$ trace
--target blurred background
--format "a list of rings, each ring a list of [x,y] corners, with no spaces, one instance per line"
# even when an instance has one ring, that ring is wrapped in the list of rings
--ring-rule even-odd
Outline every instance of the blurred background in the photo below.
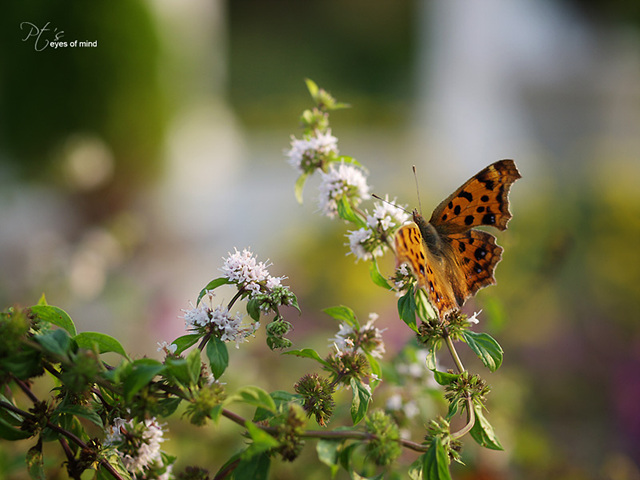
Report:
[[[160,357],[155,343],[183,335],[182,311],[208,281],[219,276],[222,256],[249,246],[298,296],[303,313],[287,312],[296,348],[313,347],[324,353],[338,326],[320,309],[337,304],[350,305],[364,322],[369,312],[378,312],[388,346],[385,360],[390,362],[412,335],[397,318],[395,297],[370,284],[367,265],[346,256],[346,226],[317,214],[317,178],[307,183],[302,207],[292,195],[296,175],[284,157],[301,112],[312,105],[303,80],[309,77],[353,108],[331,114],[341,153],[352,156],[368,167],[373,191],[413,207],[418,203],[410,165],[417,165],[423,207],[426,214],[464,181],[494,160],[514,158],[523,176],[512,188],[510,229],[497,237],[506,250],[497,272],[498,285],[484,290],[464,308],[470,313],[482,309],[480,328],[497,338],[506,352],[502,369],[491,375],[468,354],[463,359],[493,387],[488,412],[506,452],[481,451],[465,441],[465,467],[453,470],[456,479],[640,479],[640,3],[617,0],[340,1],[96,0],[90,3],[38,0],[3,5],[0,28],[0,304],[34,305],[42,294],[69,313],[79,328],[116,335],[135,356]],[[262,331],[254,341],[232,350],[227,388],[252,382],[268,390],[288,390],[311,365],[267,351]],[[213,472],[243,444],[237,428],[224,423],[196,430],[173,422],[166,450],[180,457],[177,468],[197,463]],[[290,465],[277,464],[272,478],[327,478],[329,469],[315,466],[313,446],[308,445],[302,458]],[[1,478],[20,478],[23,458],[0,444]],[[234,293],[221,290],[216,299],[227,302]],[[443,411],[427,406],[424,419]],[[391,258],[382,267],[391,275]]]

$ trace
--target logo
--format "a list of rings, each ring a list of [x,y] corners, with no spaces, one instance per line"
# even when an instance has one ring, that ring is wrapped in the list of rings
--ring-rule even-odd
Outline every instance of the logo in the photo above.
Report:
[[[51,22],[47,22],[44,26],[40,27],[30,22],[20,22],[20,30],[24,33],[23,42],[33,42],[35,51],[42,51],[48,48],[59,49],[57,48],[98,47],[98,40],[83,40],[85,41],[74,40],[68,41],[64,40],[64,36],[65,32],[51,26]]]

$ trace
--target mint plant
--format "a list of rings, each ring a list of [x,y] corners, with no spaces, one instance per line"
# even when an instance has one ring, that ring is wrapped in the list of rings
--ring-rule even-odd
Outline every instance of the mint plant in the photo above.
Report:
[[[440,320],[405,265],[388,277],[381,273],[376,259],[393,252],[394,233],[410,216],[388,196],[363,209],[371,199],[365,167],[351,157],[341,155],[329,121],[330,112],[347,107],[307,79],[314,106],[301,114],[302,138],[293,137],[287,155],[292,166],[301,174],[294,188],[295,196],[302,204],[304,183],[313,174],[321,177],[317,201],[321,214],[349,223],[348,246],[355,259],[369,262],[370,279],[397,305],[399,318],[416,336],[395,359],[386,358],[385,332],[374,325],[378,316],[371,312],[364,321],[348,306],[334,306],[323,311],[337,322],[337,332],[326,352],[292,344],[287,335],[298,318],[299,304],[285,277],[270,275],[271,264],[260,261],[250,249],[236,250],[225,258],[217,276],[201,289],[191,307],[182,311],[186,334],[159,346],[164,361],[147,358],[132,359],[116,338],[97,332],[79,332],[65,310],[48,304],[44,296],[32,307],[10,307],[0,314],[0,438],[25,445],[25,468],[33,479],[47,478],[44,443],[58,444],[69,478],[124,479],[267,479],[273,461],[293,462],[312,441],[328,477],[343,469],[353,478],[395,478],[405,470],[412,479],[450,479],[450,462],[461,462],[460,451],[467,436],[485,448],[500,450],[502,446],[484,413],[489,387],[481,377],[465,369],[455,347],[465,343],[491,372],[502,364],[503,350],[490,335],[470,330],[478,321],[478,314],[468,317],[458,311]],[[237,431],[246,437],[246,447],[235,453],[211,475],[203,466],[192,466],[180,472],[174,470],[176,457],[162,448],[168,434],[165,419],[175,415],[197,427],[215,429],[218,422],[229,421],[242,427]],[[250,384],[229,392],[224,377],[232,367],[228,344],[238,348],[253,338],[263,323],[268,347],[284,366],[297,358],[313,360],[315,368],[273,392]],[[420,402],[426,390],[448,405],[437,418],[421,418]],[[350,391],[347,419],[336,415],[339,392]],[[444,346],[453,360],[456,370],[442,371],[438,359]],[[236,291],[227,303],[216,303],[216,290],[224,286]],[[252,418],[241,417],[233,408],[240,403],[253,408]],[[408,425],[423,425],[420,438],[407,438]],[[414,451],[414,460],[409,466],[398,462],[402,451]],[[50,397],[41,399],[33,385],[50,386]],[[107,353],[117,354],[118,362],[109,365],[102,356]],[[450,424],[460,416],[463,426],[453,431]]]

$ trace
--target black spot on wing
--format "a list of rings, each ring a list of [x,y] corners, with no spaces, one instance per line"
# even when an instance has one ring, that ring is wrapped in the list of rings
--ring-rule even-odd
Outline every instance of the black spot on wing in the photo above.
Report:
[[[474,219],[473,215],[467,215],[464,219],[464,223],[467,225],[471,225],[473,223]]]
[[[487,252],[487,250],[481,247],[480,247],[475,250],[474,255],[476,259],[476,260],[480,261],[481,260],[486,256]]]
[[[494,189],[495,185],[494,181],[489,179],[482,179],[481,181],[485,186],[487,189],[492,191]]]
[[[456,196],[463,198],[470,202],[473,200],[473,195],[470,193],[463,190]]]
[[[482,223],[490,225],[494,225],[496,223],[496,219],[495,214],[489,213],[485,215],[484,215],[482,219]]]

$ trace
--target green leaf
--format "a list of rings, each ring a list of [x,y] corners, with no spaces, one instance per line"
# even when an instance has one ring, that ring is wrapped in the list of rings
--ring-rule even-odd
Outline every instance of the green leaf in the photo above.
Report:
[[[480,445],[486,448],[496,450],[504,450],[498,439],[491,425],[483,414],[483,404],[474,402],[475,422],[470,432],[473,439]]]
[[[226,344],[220,339],[214,336],[212,336],[206,346],[206,354],[209,360],[211,371],[214,377],[217,379],[221,378],[229,363],[229,357]]]
[[[436,370],[432,370],[434,375],[434,378],[439,385],[445,386],[450,384],[459,378],[460,374],[454,374],[446,372],[441,372]]]
[[[246,421],[245,425],[250,436],[253,441],[243,453],[241,457],[243,459],[247,459],[259,454],[270,450],[279,446],[279,441],[250,421]]]
[[[183,351],[195,344],[202,336],[198,334],[190,334],[179,337],[172,342],[172,344],[177,346],[176,355],[180,355]]]
[[[42,440],[43,439],[39,438],[37,443],[27,451],[26,457],[26,462],[29,475],[31,479],[36,480],[47,480],[44,471],[44,466],[42,450]]]
[[[440,341],[434,340],[430,340],[426,346],[427,350],[427,355],[425,360],[426,366],[429,370],[435,371],[437,368],[437,354],[436,356],[437,351],[440,347]]]
[[[329,366],[328,362],[321,358],[318,353],[314,349],[306,348],[301,350],[294,350],[283,352],[283,354],[290,355],[294,355],[300,357],[307,358],[311,358],[315,360],[319,363],[324,366]]]
[[[270,467],[270,458],[269,453],[265,452],[246,459],[241,459],[237,465],[233,472],[233,480],[268,480]]]
[[[418,331],[416,323],[416,306],[414,294],[414,289],[412,285],[410,287],[405,295],[398,299],[398,313],[400,317],[411,329],[417,333]]]
[[[392,288],[385,277],[380,273],[378,265],[376,260],[374,256],[369,266],[369,273],[373,283],[379,286],[388,290],[391,290]]]
[[[90,421],[99,427],[104,429],[104,425],[101,418],[94,409],[82,405],[66,404],[61,404],[54,412],[54,414],[60,414],[64,413],[84,418]]]
[[[501,365],[503,360],[503,350],[496,340],[486,333],[478,333],[466,330],[462,332],[463,339],[480,359],[484,365],[492,371],[496,371]]]
[[[377,386],[382,380],[382,369],[377,359],[367,352],[366,355],[371,369],[371,373],[375,375],[378,379],[371,379],[370,384],[371,390],[374,391]]]
[[[260,312],[259,303],[256,299],[252,299],[247,302],[247,307],[246,305],[247,312],[251,318],[255,321],[259,321],[260,319]]]
[[[366,415],[371,398],[371,392],[365,387],[363,383],[353,378],[350,381],[351,388],[353,393],[351,409],[351,416],[354,425],[357,425]]]
[[[308,90],[312,98],[315,100],[317,99],[319,88],[315,82],[313,80],[306,78],[305,81]]]
[[[31,312],[39,319],[55,325],[67,331],[70,336],[75,336],[77,333],[75,325],[69,315],[63,310],[58,307],[38,304],[30,308]]]
[[[160,416],[165,418],[171,416],[175,412],[182,400],[183,399],[173,397],[171,398],[163,398],[158,401],[159,408],[158,412]]]
[[[188,355],[186,359],[187,364],[188,368],[189,378],[192,385],[197,384],[199,378],[202,370],[201,353],[199,349],[193,349]]]
[[[304,186],[309,175],[308,173],[302,173],[298,178],[295,183],[294,190],[295,198],[299,204],[303,204],[303,192]]]
[[[354,212],[349,199],[347,195],[343,195],[338,198],[337,203],[337,212],[340,218],[349,222],[353,223],[357,226],[360,227],[364,226],[365,222]]]
[[[185,387],[190,387],[193,383],[189,371],[189,367],[185,358],[178,358],[169,356],[164,360],[165,369],[163,373],[166,378],[173,382],[176,382]]]
[[[15,427],[2,418],[0,418],[0,438],[12,441],[25,439],[30,437],[34,434],[24,431],[20,430],[19,427]]]
[[[322,311],[338,321],[343,322],[355,329],[359,329],[359,324],[353,310],[348,307],[344,306],[336,306],[332,307],[326,308]]]
[[[416,305],[416,310],[418,317],[426,321],[433,319],[437,319],[438,315],[429,301],[426,294],[425,290],[421,288],[417,288],[415,297]]]
[[[139,392],[142,388],[151,382],[154,377],[162,372],[165,368],[163,364],[155,360],[147,358],[144,358],[133,361],[130,365],[130,371],[127,372],[123,382],[123,392],[127,401],[131,400],[135,394]]]
[[[368,169],[358,161],[354,158],[349,156],[339,155],[335,160],[335,162],[340,163],[350,164],[358,167],[364,171],[366,174],[368,171]],[[340,104],[342,105],[349,106],[346,104]]]
[[[291,402],[296,402],[301,403],[301,396],[297,394],[293,394],[286,391],[278,390],[269,394],[274,401],[277,413],[283,411],[284,407]],[[257,422],[263,421],[274,416],[274,413],[259,407],[257,408],[252,421]]]
[[[340,467],[338,464],[339,452],[345,440],[339,440],[319,439],[316,444],[316,450],[319,460],[330,468],[332,478],[337,473]]]
[[[423,460],[422,477],[425,480],[451,480],[449,469],[449,460],[447,452],[440,438],[434,438],[427,452],[422,456]]]
[[[276,406],[272,397],[264,390],[256,386],[245,386],[236,392],[226,400],[227,403],[234,402],[241,402],[276,413]]]
[[[128,359],[129,357],[119,341],[113,337],[99,332],[82,332],[74,337],[74,339],[80,348],[91,349],[95,346],[100,353],[114,352]]]
[[[223,285],[233,283],[228,278],[224,277],[220,277],[211,281],[203,288],[199,294],[197,299],[196,306],[200,303],[201,299],[205,296],[207,292],[215,289]]]
[[[57,330],[51,330],[43,334],[35,335],[34,338],[47,352],[63,357],[67,355],[71,344],[69,334],[64,330],[55,329]]]
[[[423,457],[421,456],[416,459],[409,467],[408,471],[409,479],[412,480],[422,480]]]

